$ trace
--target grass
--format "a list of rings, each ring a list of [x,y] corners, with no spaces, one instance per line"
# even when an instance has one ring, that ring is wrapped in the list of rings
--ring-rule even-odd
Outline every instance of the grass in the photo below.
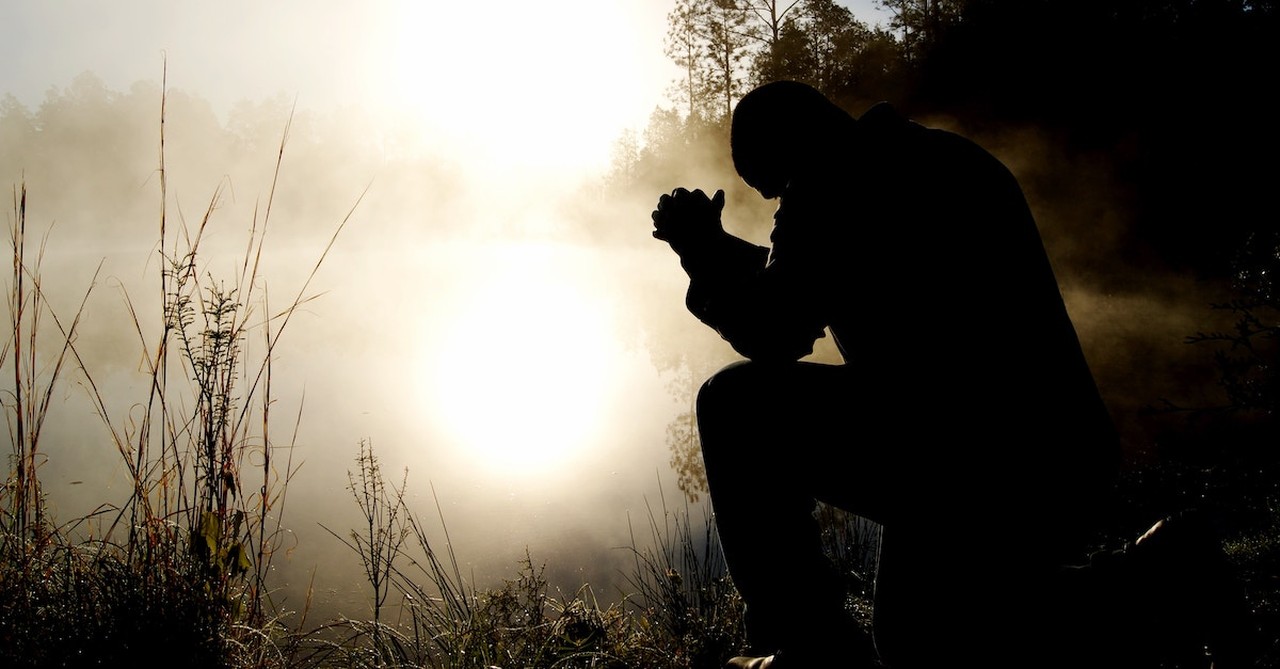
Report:
[[[123,506],[105,505],[71,524],[57,525],[49,513],[39,480],[41,437],[54,392],[69,364],[83,366],[74,339],[85,301],[66,326],[44,297],[40,268],[45,243],[33,262],[28,254],[25,186],[15,189],[11,238],[14,269],[9,304],[12,333],[3,362],[12,379],[4,406],[10,434],[12,471],[0,495],[0,579],[1,653],[7,666],[61,666],[83,662],[108,662],[177,652],[193,666],[219,666],[222,658],[253,649],[255,637],[241,634],[247,621],[259,629],[266,627],[257,573],[250,575],[247,546],[253,545],[251,513],[263,520],[270,500],[249,501],[230,490],[236,480],[221,473],[238,462],[234,448],[205,448],[234,443],[237,435],[231,417],[209,415],[207,401],[188,417],[171,412],[163,365],[152,365],[151,401],[157,407],[127,432],[116,430],[101,394],[92,398],[132,478],[132,495]],[[210,375],[221,365],[225,381],[237,361],[233,342],[214,352],[211,341],[235,333],[225,321],[186,338],[184,351]],[[193,329],[191,320],[173,325],[166,313],[166,335],[176,331],[186,335]],[[176,296],[191,288],[166,276],[164,286]],[[41,327],[45,317],[53,321],[58,337],[51,337]],[[154,441],[150,429],[155,423],[168,428]],[[156,359],[167,357],[162,345]]]
[[[744,647],[741,603],[727,576],[710,518],[698,529],[686,513],[649,514],[649,547],[631,541],[636,566],[627,580],[631,590],[618,601],[603,605],[589,584],[568,593],[553,593],[541,566],[527,552],[515,575],[496,588],[479,589],[462,572],[442,515],[433,528],[405,504],[406,473],[399,488],[387,483],[370,443],[361,443],[348,488],[365,522],[345,534],[325,528],[359,557],[365,572],[374,619],[330,621],[301,633],[298,667],[428,667],[434,669],[640,667],[698,669],[716,667]],[[438,531],[444,542],[431,538]]]
[[[587,583],[569,593],[553,593],[541,566],[527,552],[515,575],[496,588],[479,589],[462,572],[437,499],[437,523],[428,524],[406,505],[407,470],[398,487],[387,483],[371,443],[361,442],[348,488],[364,522],[344,534],[325,528],[359,557],[364,569],[374,619],[330,621],[302,632],[298,667],[421,667],[434,669],[589,668],[719,669],[725,660],[746,650],[743,604],[728,575],[708,505],[697,518],[686,499],[683,509],[669,509],[659,487],[661,506],[648,505],[644,531],[637,536],[634,526],[627,550],[634,560],[619,599],[604,605]],[[866,555],[854,547],[871,545],[867,526],[826,509],[827,547],[833,558],[843,559],[852,580],[868,577]],[[850,603],[855,612],[869,613],[868,600],[856,592]]]
[[[719,667],[726,658],[739,654],[746,648],[743,604],[727,573],[712,517],[705,512],[700,523],[696,525],[687,503],[681,512],[669,510],[663,495],[660,513],[647,506],[647,521],[651,547],[641,551],[633,534],[630,549],[635,559],[635,566],[628,583],[636,595],[635,603],[644,618],[643,627],[653,649],[678,649],[674,652],[658,652],[668,666]]]

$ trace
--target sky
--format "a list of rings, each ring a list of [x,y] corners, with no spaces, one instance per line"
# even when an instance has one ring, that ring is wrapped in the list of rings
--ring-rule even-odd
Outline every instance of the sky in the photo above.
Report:
[[[553,235],[558,206],[607,166],[614,142],[625,129],[642,129],[676,74],[661,48],[669,3],[657,0],[514,2],[340,2],[324,0],[193,2],[166,0],[59,0],[52,2],[4,2],[0,12],[0,90],[32,110],[88,70],[115,92],[145,81],[202,98],[225,123],[241,105],[280,97],[317,116],[358,110],[368,132],[437,157],[444,175],[437,182],[405,185],[371,165],[292,164],[295,170],[343,169],[356,176],[338,192],[311,193],[322,219],[308,232],[273,238],[269,258],[278,295],[288,295],[312,267],[349,206],[355,211],[311,287],[315,295],[276,355],[278,415],[298,414],[299,472],[291,484],[289,526],[299,545],[280,566],[284,579],[301,582],[317,563],[333,567],[319,576],[320,588],[341,601],[354,587],[340,565],[357,565],[320,527],[352,521],[346,478],[360,441],[372,442],[391,473],[408,468],[410,494],[427,514],[437,502],[465,559],[501,578],[527,547],[566,579],[606,577],[627,554],[618,550],[654,500],[675,490],[667,463],[667,425],[686,409],[688,384],[655,367],[628,313],[628,291],[646,285],[646,299],[663,303],[701,348],[720,344],[682,311],[683,275],[662,247],[603,256],[582,242]],[[151,224],[138,238],[93,236],[103,219],[137,216],[155,188],[154,150],[147,146],[139,163],[124,168],[124,194],[138,201],[114,211],[56,192],[57,183],[32,192],[32,220],[57,223],[48,263],[67,295],[83,289],[96,262],[105,268],[81,342],[88,349],[101,336],[96,380],[113,398],[137,397],[143,384],[122,298],[145,302],[145,275],[156,270]],[[120,456],[102,443],[100,422],[70,388],[49,438],[46,491],[68,517],[122,494]],[[183,155],[180,118],[171,119],[171,207],[192,216],[219,183],[227,186],[217,212],[233,229],[207,243],[234,262],[244,246],[234,232],[247,225],[269,184],[270,150],[256,166],[206,164],[212,157]],[[868,0],[847,4],[869,23],[879,15]],[[426,224],[453,219],[464,223],[439,234]],[[646,227],[648,210],[621,213]],[[7,166],[39,161],[35,156],[8,156]],[[41,178],[16,168],[3,179]],[[282,197],[281,212],[307,207]]]

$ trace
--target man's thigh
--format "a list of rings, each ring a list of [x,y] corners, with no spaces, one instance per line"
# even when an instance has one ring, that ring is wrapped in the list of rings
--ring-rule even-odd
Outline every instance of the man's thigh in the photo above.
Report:
[[[775,486],[801,491],[815,498],[877,521],[881,519],[913,494],[914,483],[900,456],[902,450],[885,435],[893,433],[876,424],[873,402],[860,396],[849,367],[811,363],[771,364],[744,362],[726,368],[707,381],[699,399],[699,422],[709,467],[717,459],[725,467],[741,468],[741,475],[765,477]]]

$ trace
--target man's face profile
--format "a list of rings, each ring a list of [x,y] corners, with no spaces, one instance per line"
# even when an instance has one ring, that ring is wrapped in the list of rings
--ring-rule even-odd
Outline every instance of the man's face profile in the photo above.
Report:
[[[778,150],[770,150],[769,142],[753,136],[750,140],[740,142],[735,151],[735,169],[746,184],[756,190],[764,199],[774,199],[780,196],[790,180],[786,167],[787,161],[783,159]]]

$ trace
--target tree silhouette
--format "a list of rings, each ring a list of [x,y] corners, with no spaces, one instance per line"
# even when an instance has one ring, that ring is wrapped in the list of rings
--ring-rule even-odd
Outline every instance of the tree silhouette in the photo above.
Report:
[[[949,27],[960,20],[966,0],[877,0],[878,5],[891,13],[890,28],[899,31],[904,48],[903,52],[906,58],[911,59],[929,50]]]

